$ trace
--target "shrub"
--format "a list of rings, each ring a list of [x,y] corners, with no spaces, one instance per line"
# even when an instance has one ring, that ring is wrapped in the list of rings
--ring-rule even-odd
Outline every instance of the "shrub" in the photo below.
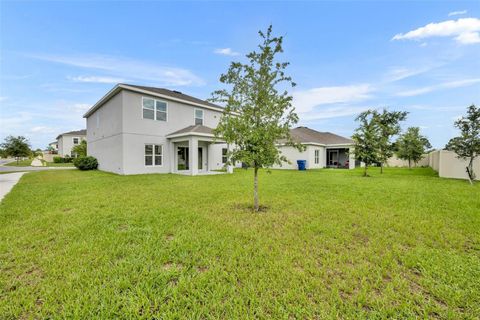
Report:
[[[73,162],[75,166],[76,167],[81,170],[92,170],[97,169],[98,165],[97,159],[91,156],[88,156],[84,157],[79,157],[74,159]]]
[[[66,155],[63,159],[63,163],[72,163],[74,159],[75,158],[68,156],[70,155]]]
[[[64,161],[64,159],[63,158],[59,156],[55,156],[54,158],[53,156],[53,162],[56,163],[63,163]]]

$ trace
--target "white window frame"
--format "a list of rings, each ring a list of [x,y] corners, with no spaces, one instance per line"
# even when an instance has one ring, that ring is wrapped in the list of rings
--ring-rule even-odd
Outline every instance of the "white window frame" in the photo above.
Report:
[[[148,97],[142,97],[142,101],[141,102],[142,106],[141,111],[141,118],[145,120],[161,121],[168,122],[168,102],[164,100],[156,99]],[[154,119],[152,119],[144,118],[143,114],[143,110],[146,109],[143,107],[145,98],[146,99],[149,99],[154,101],[154,110],[153,108],[154,114]],[[156,107],[157,101],[160,102],[165,103],[166,107],[165,111],[166,117],[166,119],[164,120],[157,119],[157,109]]]
[[[320,162],[320,151],[319,149],[315,149],[314,152],[314,162],[315,164],[319,164]]]
[[[145,167],[163,167],[164,161],[164,149],[162,144],[146,143],[145,145],[144,143],[143,154],[144,154],[143,158],[143,162]],[[155,157],[159,155],[157,155],[155,153],[155,147],[158,146],[161,148],[161,153],[159,156],[161,157],[161,165],[156,165],[155,162]],[[147,155],[145,152],[145,147],[147,146],[151,146],[152,148],[152,155]],[[152,158],[152,165],[147,165],[145,162],[145,157],[147,156],[151,156]]]
[[[72,137],[72,144],[75,146],[80,144],[81,142],[81,138],[79,137]],[[76,143],[75,144],[75,139],[78,139],[78,142]]]
[[[204,125],[204,110],[199,108],[194,108],[194,125],[197,125],[196,122],[197,119],[201,119],[199,118],[197,118],[196,113],[197,111],[201,111],[202,115],[201,122],[202,120],[202,124],[200,125]]]

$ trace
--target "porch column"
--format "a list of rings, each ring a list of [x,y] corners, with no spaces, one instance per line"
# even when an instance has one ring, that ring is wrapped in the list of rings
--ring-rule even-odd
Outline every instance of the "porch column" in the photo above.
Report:
[[[198,173],[198,138],[196,137],[190,137],[189,142],[189,149],[190,169],[191,175],[197,175]]]
[[[232,174],[233,172],[233,168],[234,168],[233,164],[229,164],[231,165],[228,165],[226,169],[227,169],[227,173]],[[229,154],[231,150],[230,145],[231,144],[227,144],[227,151]],[[230,158],[227,160],[231,160]]]
[[[354,169],[355,167],[355,161],[354,150],[353,148],[349,148],[348,150],[349,154],[349,169]]]
[[[170,173],[174,173],[176,169],[176,161],[175,163],[176,150],[175,143],[171,141],[170,141],[168,145],[169,154],[168,159],[169,157]]]

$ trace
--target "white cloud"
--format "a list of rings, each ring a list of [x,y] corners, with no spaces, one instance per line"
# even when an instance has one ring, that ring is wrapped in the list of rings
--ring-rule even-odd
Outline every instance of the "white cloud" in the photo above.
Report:
[[[302,113],[310,112],[317,106],[338,103],[347,103],[360,101],[371,98],[371,94],[374,90],[370,84],[359,84],[357,85],[324,87],[321,87],[300,91],[293,92],[293,102],[297,112]]]
[[[55,132],[55,129],[51,128],[52,127],[42,126],[35,126],[30,129],[30,132],[35,133],[42,134],[51,133]]]
[[[449,13],[448,16],[462,15],[467,13],[467,10],[462,10],[460,11],[454,11]]]
[[[456,20],[450,20],[437,23],[431,23],[427,25],[403,34],[398,34],[393,37],[392,40],[401,40],[405,39],[410,40],[418,40],[433,37],[453,37],[459,44],[469,44],[480,43],[480,19],[474,18],[464,18]]]
[[[418,75],[425,73],[436,67],[433,66],[430,66],[426,67],[411,68],[401,67],[391,67],[387,73],[387,79],[389,82],[393,82],[398,81]]]
[[[98,83],[118,83],[127,82],[129,81],[123,78],[114,77],[102,76],[75,76],[73,77],[67,77],[67,80],[68,79],[75,82]]]
[[[371,108],[367,106],[353,106],[341,105],[339,106],[330,107],[322,108],[316,108],[314,111],[307,113],[301,115],[301,121],[309,122],[310,121],[335,118],[356,115]]]
[[[237,56],[241,54],[239,53],[234,51],[230,48],[219,48],[214,50],[214,53],[222,55],[231,56]]]
[[[415,96],[443,89],[455,88],[469,86],[480,82],[480,78],[472,78],[474,79],[469,79],[447,82],[436,85],[423,87],[421,88],[410,90],[400,92],[395,95],[399,96],[403,96],[407,97],[411,96]]]
[[[0,102],[5,101],[8,99],[8,98],[4,96],[0,96]]]
[[[158,85],[184,86],[185,85],[202,85],[206,82],[188,69],[162,66],[155,64],[129,58],[95,54],[85,55],[73,55],[69,56],[36,54],[38,55],[29,55],[30,57],[43,60],[72,66],[80,68],[99,70],[105,71],[116,77],[153,82]]]

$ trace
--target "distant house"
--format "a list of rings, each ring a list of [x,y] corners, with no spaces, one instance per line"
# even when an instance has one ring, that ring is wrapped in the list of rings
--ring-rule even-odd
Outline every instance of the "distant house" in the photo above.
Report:
[[[118,84],[95,104],[84,116],[87,120],[87,132],[88,154],[97,158],[100,170],[123,174],[168,173],[180,173],[195,175],[223,168],[226,161],[227,145],[214,137],[213,129],[217,126],[224,110],[221,106],[175,91],[160,88],[123,84]]]
[[[50,151],[52,151],[57,152],[58,150],[58,141],[54,141],[54,142],[49,143],[49,147]]]
[[[322,168],[340,168],[351,169],[355,168],[355,160],[353,154],[353,140],[328,132],[321,132],[305,127],[297,127],[290,131],[293,140],[305,146],[305,151],[301,152],[294,148],[289,146],[285,146],[281,141],[279,144],[279,151],[291,162],[282,164],[282,166],[274,166],[278,169],[293,169],[297,168],[297,160],[306,160],[306,165],[307,169]]]
[[[77,131],[72,131],[60,134],[57,138],[57,143],[58,155],[62,157],[68,156],[73,158],[76,154],[72,153],[72,148],[76,145],[78,145],[81,141],[86,139],[87,134],[86,130],[79,130]]]

